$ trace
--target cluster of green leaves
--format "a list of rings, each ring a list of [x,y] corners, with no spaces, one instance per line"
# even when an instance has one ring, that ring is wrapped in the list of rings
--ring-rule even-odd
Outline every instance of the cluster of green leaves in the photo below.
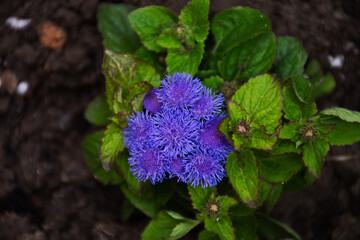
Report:
[[[360,139],[360,113],[340,108],[331,108],[319,112],[314,101],[319,97],[332,91],[336,85],[332,75],[323,75],[317,61],[307,61],[307,53],[298,40],[290,37],[277,37],[272,33],[270,19],[259,11],[245,7],[235,7],[215,15],[210,25],[208,20],[209,0],[192,0],[177,16],[168,9],[160,6],[151,6],[137,9],[123,4],[102,4],[98,11],[98,25],[103,37],[104,52],[103,70],[106,80],[106,94],[95,98],[86,109],[85,116],[89,122],[107,128],[87,136],[83,143],[84,155],[87,165],[96,178],[103,183],[119,186],[126,197],[122,215],[123,220],[130,216],[135,207],[152,219],[142,235],[142,239],[178,239],[202,223],[205,228],[198,236],[199,240],[220,239],[301,239],[296,233],[286,226],[255,211],[262,207],[268,212],[273,208],[282,192],[286,190],[296,190],[312,184],[316,178],[321,178],[323,161],[331,145],[351,144]],[[130,170],[127,159],[129,154],[123,143],[123,130],[127,125],[127,120],[132,113],[143,110],[142,101],[146,93],[159,86],[161,77],[176,72],[184,72],[193,74],[203,80],[203,84],[224,95],[227,99],[227,116],[218,127],[236,150],[228,156],[226,167],[228,177],[216,187],[209,188],[191,187],[172,181],[154,186],[147,182],[138,182]]]

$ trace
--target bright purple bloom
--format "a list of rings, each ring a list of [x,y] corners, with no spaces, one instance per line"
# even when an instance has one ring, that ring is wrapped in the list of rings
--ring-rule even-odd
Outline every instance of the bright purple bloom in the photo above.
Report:
[[[197,144],[199,133],[200,126],[200,122],[194,119],[193,118],[191,112],[188,110],[164,110],[152,118],[153,127],[150,135],[149,142],[154,146],[162,150],[166,156],[171,157],[183,156],[193,151]]]
[[[150,120],[150,116],[149,112],[139,112],[132,114],[130,118],[128,120],[128,127],[123,131],[124,135],[124,143],[125,147],[130,147],[135,144],[140,144],[146,141],[148,137],[152,124]]]
[[[185,167],[186,161],[179,157],[177,157],[170,160],[169,161],[166,169],[169,174],[169,178],[176,177],[178,181],[180,181],[185,182],[186,180],[184,175],[185,171]]]
[[[143,100],[143,102],[144,108],[153,114],[157,113],[157,112],[161,111],[162,107],[163,104],[159,101],[158,96],[159,90],[160,89],[156,88],[151,91],[147,93]]]
[[[191,186],[196,186],[200,184],[203,188],[215,186],[226,174],[224,167],[223,169],[223,164],[225,160],[223,156],[209,153],[200,150],[191,155],[186,158],[187,163],[185,167],[185,172],[187,183],[193,185]]]
[[[199,98],[203,90],[203,86],[199,79],[196,78],[194,79],[191,74],[179,73],[174,73],[173,76],[168,75],[162,82],[160,89],[160,93],[158,95],[159,100],[163,103],[165,108],[176,109],[180,109],[192,107]]]
[[[201,146],[202,149],[208,151],[223,155],[226,157],[230,152],[234,151],[233,148],[224,135],[220,133],[217,129],[217,127],[221,121],[225,116],[220,116],[208,122],[204,123],[200,131],[199,142]]]
[[[221,109],[224,105],[223,104],[225,99],[224,98],[221,93],[219,95],[212,93],[212,90],[208,88],[204,88],[204,90],[202,96],[195,102],[193,108],[192,106],[192,111],[195,117],[200,119],[201,118],[208,120],[209,120],[220,113]]]
[[[139,181],[143,181],[150,180],[153,185],[156,182],[162,182],[165,176],[165,164],[164,166],[165,158],[164,156],[158,149],[150,147],[148,144],[143,144],[141,145],[136,145],[130,149],[130,153],[131,157],[128,160],[131,167],[130,169]]]

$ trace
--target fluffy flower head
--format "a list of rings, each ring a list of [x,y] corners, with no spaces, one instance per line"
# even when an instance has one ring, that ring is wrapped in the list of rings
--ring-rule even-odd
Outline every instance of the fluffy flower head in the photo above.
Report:
[[[123,131],[124,135],[124,143],[125,147],[129,147],[134,144],[140,144],[144,142],[148,137],[152,124],[150,120],[150,116],[148,112],[139,112],[135,114],[132,114],[130,118],[128,120],[128,127]]]
[[[163,103],[165,108],[180,109],[187,108],[193,106],[196,101],[198,100],[201,93],[203,89],[203,85],[201,84],[200,80],[196,78],[194,79],[191,74],[179,73],[174,73],[173,76],[167,76],[162,82],[162,86],[160,87],[160,91],[158,95],[159,100]]]

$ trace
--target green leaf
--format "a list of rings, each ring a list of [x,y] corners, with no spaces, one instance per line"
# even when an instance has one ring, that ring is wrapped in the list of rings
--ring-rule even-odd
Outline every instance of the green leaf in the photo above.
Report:
[[[334,123],[336,124],[334,130],[326,136],[329,141],[331,145],[341,146],[344,145],[352,144],[360,140],[360,123],[352,122],[348,122],[340,119],[340,118],[328,116],[322,116],[322,121],[326,123]]]
[[[109,123],[109,118],[111,114],[111,112],[107,103],[104,95],[99,95],[94,99],[90,102],[85,111],[84,116],[87,121],[95,125],[101,126]]]
[[[332,108],[326,109],[320,112],[321,115],[334,116],[339,118],[347,122],[351,122],[360,123],[360,112],[354,111],[349,110],[347,109],[336,107]]]
[[[292,176],[303,168],[303,163],[300,155],[291,153],[273,156],[268,155],[266,152],[257,152],[256,155],[260,172],[260,176],[264,179],[272,183],[280,183],[287,182]]]
[[[266,202],[266,210],[268,214],[273,208],[277,202],[281,194],[283,189],[283,185],[281,184],[275,184],[269,196],[269,197]]]
[[[165,183],[154,186],[149,183],[150,182],[145,182],[142,190],[140,194],[135,194],[131,191],[126,183],[120,185],[122,191],[128,200],[138,209],[145,214],[151,218],[155,218],[158,209],[162,206],[170,199],[173,194],[173,190],[170,185]]]
[[[192,187],[189,185],[188,184],[188,189],[192,202],[193,208],[201,212],[203,211],[206,204],[209,200],[215,196],[216,189],[215,187],[211,187],[203,188],[200,186]]]
[[[150,84],[154,87],[158,87],[161,83],[160,78],[158,74],[152,66],[145,62],[129,54],[117,53],[106,50],[105,53],[103,67],[103,71],[106,78],[106,93],[107,101],[112,111],[114,111],[113,104],[116,96],[116,102],[121,102],[119,98],[115,95],[121,86],[121,96],[126,96],[129,89],[137,83],[146,82]]]
[[[268,17],[261,13],[257,10],[246,7],[240,7],[240,6],[223,11],[215,16],[212,22],[211,27],[216,43],[215,47],[212,52],[217,53],[221,56],[226,52],[244,41],[254,37],[271,28],[271,23]]]
[[[131,192],[135,194],[139,194],[141,186],[141,183],[136,179],[134,175],[130,170],[130,166],[128,162],[128,159],[130,156],[127,151],[125,151],[118,155],[116,162],[115,160],[115,164],[117,168],[118,167],[124,179],[128,186],[128,188]]]
[[[231,217],[232,222],[235,230],[236,238],[236,239],[243,240],[256,240],[258,239],[257,230],[257,220],[255,216],[253,215],[249,215],[251,216],[235,217]]]
[[[130,103],[134,98],[137,95],[142,93],[146,93],[145,94],[151,91],[153,88],[149,83],[145,82],[141,82],[139,83],[135,83],[128,91],[128,92],[124,98],[124,100],[126,103]]]
[[[143,44],[150,50],[158,52],[165,50],[157,44],[156,41],[157,38],[163,30],[170,27],[177,22],[177,16],[168,9],[164,7],[156,6],[150,6],[148,7],[140,8],[134,11],[129,14],[129,20],[131,25],[139,36]]]
[[[239,153],[233,152],[228,155],[226,167],[229,179],[231,184],[239,196],[242,201],[248,206],[252,208],[256,207],[259,200],[260,194],[259,172],[254,154],[249,150],[245,150]]]
[[[128,5],[122,4],[114,4],[104,3],[99,6],[97,18],[98,22],[98,27],[103,37],[103,44],[105,48],[114,51],[120,52],[133,53],[140,47],[140,43],[138,38],[136,34],[131,27],[128,20],[128,14],[135,9],[133,7]]]
[[[204,42],[207,37],[209,30],[209,25],[208,16],[210,0],[193,0],[186,5],[179,16],[179,23],[187,28],[193,35],[198,42]]]
[[[268,199],[273,187],[272,186],[271,184],[263,180],[260,180],[260,197],[259,201],[257,205],[257,208],[261,207],[267,199]]]
[[[203,43],[199,43],[189,48],[191,49],[185,49],[184,47],[173,49],[168,49],[168,53],[166,57],[167,71],[171,74],[172,74],[176,72],[184,72],[190,74],[195,74],[198,70],[198,68],[202,59],[203,54],[204,50],[204,45]]]
[[[172,28],[167,28],[160,34],[156,41],[156,43],[160,46],[164,48],[179,48],[181,45],[181,43],[177,37],[176,34]]]
[[[307,59],[307,52],[303,47],[300,41],[294,38],[290,37],[278,37],[278,47],[275,66],[274,64],[273,72],[277,74],[280,78],[284,80],[288,77],[294,75],[301,75],[304,70],[304,65]]]
[[[232,80],[236,79],[239,80],[243,80],[267,72],[271,67],[275,59],[276,51],[276,42],[274,34],[269,30],[261,34],[242,43],[228,51],[221,61],[220,60],[218,64],[220,73],[225,79]]]
[[[241,105],[234,101],[227,100],[227,107],[231,121],[230,126],[230,128],[232,128],[238,123],[241,121],[244,121],[249,122],[249,115],[246,110],[243,109]]]
[[[296,148],[295,144],[292,142],[287,140],[279,139],[278,139],[276,144],[274,145],[273,149],[268,152],[273,155],[274,155],[286,153],[297,153],[299,154],[303,151],[302,150],[301,148]]]
[[[196,220],[185,218],[177,213],[170,211],[162,211],[158,213],[157,217],[150,222],[144,231],[142,235],[143,240],[163,239],[167,239],[172,240],[179,239],[200,223],[200,221]]]
[[[221,132],[227,139],[227,140],[231,142],[231,136],[229,132],[229,123],[230,119],[231,118],[227,117],[223,119],[219,124],[217,128],[219,132]]]
[[[336,83],[334,77],[330,73],[325,75],[321,74],[315,76],[310,78],[309,81],[311,83],[312,89],[312,95],[310,100],[313,101],[322,96],[326,95],[330,93],[335,89]]]
[[[291,140],[296,143],[299,139],[299,132],[301,128],[303,125],[303,123],[298,121],[294,121],[296,122],[289,122],[288,124],[284,124],[280,131],[279,136],[279,138],[283,139],[287,139]]]
[[[292,229],[284,224],[277,221],[259,213],[256,214],[256,215],[258,223],[258,232],[262,238],[269,240],[290,239],[301,240],[301,237]]]
[[[218,76],[214,76],[207,78],[201,83],[205,86],[209,88],[212,88],[213,91],[221,90],[221,86],[224,82],[224,79]]]
[[[275,145],[277,138],[276,136],[272,136],[267,134],[264,127],[255,122],[251,122],[250,125],[250,132],[249,136],[242,136],[235,133],[233,134],[232,139],[234,143],[234,146],[236,150],[240,150],[248,148],[254,149],[258,149],[269,150]],[[229,125],[232,126],[232,124]]]
[[[228,215],[228,211],[230,207],[236,204],[237,202],[236,200],[230,197],[226,196],[220,196],[216,198],[216,203],[217,201],[220,205],[220,211],[218,215],[218,216],[211,217],[207,216],[206,217],[204,221],[205,227],[206,229],[219,235],[222,240],[232,240],[235,238],[234,229],[233,229],[231,221]]]
[[[204,231],[201,231],[198,237],[198,240],[217,240],[220,238],[215,234],[206,230],[202,230]]]
[[[111,124],[108,124],[103,136],[101,140],[100,153],[100,158],[102,165],[105,170],[109,171],[112,163],[116,158],[119,153],[124,150],[123,135],[122,129],[121,129],[115,124],[113,123],[109,123]]]
[[[326,155],[329,150],[329,145],[327,141],[324,139],[321,138],[314,140],[304,144],[304,148],[303,159],[304,163],[307,167],[309,171],[314,177],[321,178],[322,176],[322,167],[324,159]]]
[[[96,179],[104,184],[109,184],[117,185],[123,181],[121,176],[117,173],[115,169],[111,169],[110,171],[105,171],[100,162],[99,157],[99,152],[101,141],[103,135],[103,131],[99,131],[87,136],[82,142],[82,146],[84,157],[85,162],[89,169]]]
[[[136,57],[150,64],[157,69],[163,69],[164,67],[163,63],[160,62],[161,56],[157,53],[149,50],[144,47],[140,47],[135,53],[135,57]]]
[[[291,78],[293,85],[294,90],[299,100],[304,103],[310,103],[312,91],[311,86],[308,80],[303,76],[292,76],[289,78]]]
[[[265,74],[251,79],[246,83],[236,92],[232,98],[234,101],[241,105],[241,107],[245,109],[249,115],[250,120],[261,124],[265,126],[266,132],[270,134],[273,133],[278,126],[282,115],[282,110],[283,106],[282,104],[281,87],[279,82],[274,80],[272,76],[268,74]]]
[[[300,101],[291,85],[291,82],[287,82],[283,89],[284,103],[284,113],[285,113],[284,117],[290,121],[307,119],[311,117],[317,113],[316,103],[308,104],[301,101]]]

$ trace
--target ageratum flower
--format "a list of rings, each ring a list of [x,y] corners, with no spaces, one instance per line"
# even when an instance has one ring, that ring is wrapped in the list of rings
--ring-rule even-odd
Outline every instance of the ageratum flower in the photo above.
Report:
[[[217,127],[222,120],[225,116],[223,115],[218,117],[217,117],[210,121],[202,124],[202,126],[200,130],[199,141],[200,145],[203,150],[213,152],[217,154],[221,154],[225,156],[226,157],[229,153],[233,151],[233,148],[224,135],[220,133],[217,129]]]
[[[130,149],[130,153],[131,157],[128,160],[130,166],[131,166],[130,170],[136,177],[139,181],[143,181],[150,180],[153,185],[156,182],[162,182],[165,176],[165,158],[163,154],[157,149],[149,146],[146,142],[145,144],[139,144],[135,145]]]
[[[215,94],[213,94],[211,89],[207,88],[204,88],[203,92],[199,99],[195,102],[193,108],[192,106],[192,111],[195,117],[199,119],[202,118],[208,120],[212,119],[213,117],[218,115],[220,113],[221,109],[224,105],[223,104],[225,99],[223,98],[221,92],[219,95]]]
[[[124,143],[125,147],[129,147],[135,144],[140,144],[146,141],[150,132],[151,126],[152,128],[152,123],[150,120],[150,116],[149,112],[137,112],[136,114],[132,114],[128,120],[128,127],[123,131],[124,135]]]
[[[175,157],[177,158],[172,158],[168,161],[166,169],[169,174],[169,178],[175,177],[179,181],[186,182],[185,175],[184,176],[185,171],[185,167],[186,161],[183,159],[179,157]]]
[[[201,185],[203,188],[215,186],[226,175],[224,167],[223,169],[223,164],[225,160],[223,156],[216,154],[209,153],[199,150],[193,154],[188,156],[186,159],[187,162],[185,166],[185,174],[187,182],[193,186]]]
[[[199,133],[200,126],[200,122],[194,119],[190,111],[185,109],[183,110],[166,109],[161,112],[152,118],[153,127],[149,135],[149,142],[155,147],[160,149],[166,156],[171,157],[183,156],[193,151],[197,144]]]
[[[173,76],[168,75],[162,82],[158,96],[159,100],[163,103],[165,108],[172,109],[180,109],[192,107],[194,104],[200,97],[203,90],[203,86],[200,81],[200,80],[196,78],[194,80],[191,74],[179,73],[174,73]]]
[[[146,95],[143,100],[143,104],[144,108],[153,114],[157,113],[157,112],[161,111],[162,107],[163,104],[160,102],[157,95],[159,94],[159,90],[160,89],[156,88],[154,89],[148,93]]]
[[[213,94],[210,89],[204,87],[198,79],[194,79],[191,74],[175,74],[164,79],[159,89],[155,89],[146,95],[143,102],[146,112],[139,112],[131,116],[128,121],[128,126],[124,131],[124,144],[128,148],[131,156],[128,160],[133,173],[139,181],[150,180],[152,184],[161,181],[167,176],[194,186],[200,185],[203,187],[214,186],[226,175],[224,167],[226,157],[233,149],[225,137],[217,129],[218,125],[225,116],[220,114],[224,99],[222,95]]]

